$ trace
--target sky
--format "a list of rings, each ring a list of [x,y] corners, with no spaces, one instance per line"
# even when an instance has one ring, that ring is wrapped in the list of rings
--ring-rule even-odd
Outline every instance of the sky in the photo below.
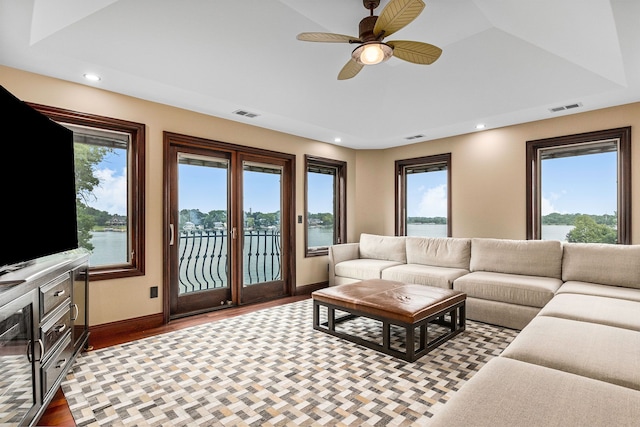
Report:
[[[606,214],[613,214],[617,209],[617,156],[615,152],[542,160],[542,214],[545,215],[553,212],[564,213],[577,213],[601,215]]]
[[[542,164],[542,215],[553,212],[564,213],[612,214],[617,210],[616,191],[616,153],[597,154],[544,160]],[[180,209],[198,208],[202,213],[225,209],[227,196],[225,182],[226,170],[219,168],[188,166],[181,165],[179,172],[180,177],[179,202]],[[446,217],[447,204],[446,171],[407,175],[407,216]],[[110,155],[96,168],[95,173],[101,181],[100,186],[93,189],[97,199],[89,204],[94,208],[121,215],[126,215],[126,158],[123,151],[121,155]],[[244,172],[245,192],[245,208],[266,213],[278,211],[280,207],[279,189],[280,175],[254,172]],[[331,176],[312,174],[309,183],[309,212],[332,212]]]
[[[447,217],[447,171],[433,171],[435,172],[407,174],[407,207],[407,217]]]
[[[198,209],[204,213],[214,210],[226,210],[227,196],[227,169],[211,167],[196,166],[180,164],[178,173],[179,177],[179,187],[178,191],[179,201],[179,210],[186,209]],[[281,202],[280,195],[280,175],[276,174],[249,171],[245,171],[243,175],[244,191],[244,198],[243,203],[246,211],[269,213],[279,211]]]
[[[93,192],[96,197],[87,204],[96,209],[115,214],[127,216],[127,202],[126,198],[127,192],[126,155],[125,150],[117,149],[105,158],[94,170],[94,176],[98,177],[100,181],[100,185],[94,188]]]

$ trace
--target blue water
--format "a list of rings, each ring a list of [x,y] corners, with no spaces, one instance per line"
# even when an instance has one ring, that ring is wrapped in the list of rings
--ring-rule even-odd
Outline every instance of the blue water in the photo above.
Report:
[[[95,247],[90,258],[90,265],[95,266],[128,263],[127,233],[119,232],[108,232],[98,232],[92,233],[92,242]],[[408,235],[415,236],[442,237],[446,237],[447,230],[446,225],[434,224],[408,224]],[[310,228],[308,231],[308,242],[310,247],[317,247],[328,246],[333,243],[333,230],[324,228]],[[566,235],[574,226],[554,225],[542,226],[542,236],[544,240],[555,240],[566,241]]]

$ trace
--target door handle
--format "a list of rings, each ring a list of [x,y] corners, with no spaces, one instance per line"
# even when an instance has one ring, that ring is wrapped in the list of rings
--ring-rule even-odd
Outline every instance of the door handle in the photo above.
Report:
[[[169,224],[169,234],[170,232],[169,241],[169,245],[172,246],[174,245],[174,224]]]
[[[238,228],[234,227],[232,229],[232,238],[234,241],[237,237],[237,229]]]

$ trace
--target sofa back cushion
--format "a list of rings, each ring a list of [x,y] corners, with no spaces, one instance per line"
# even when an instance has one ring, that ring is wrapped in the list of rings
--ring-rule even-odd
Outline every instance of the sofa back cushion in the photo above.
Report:
[[[406,237],[406,249],[407,263],[414,264],[464,269],[469,270],[471,251],[471,239],[465,238],[442,238],[420,237]]]
[[[549,277],[561,279],[562,257],[563,248],[560,241],[492,239],[488,238],[472,238],[471,249],[470,271],[489,271],[502,273]]]
[[[615,286],[620,286],[634,288],[640,288],[640,245],[622,245],[587,243],[564,243],[564,250],[562,268],[562,281],[580,281]]]
[[[406,263],[406,259],[405,236],[384,236],[362,233],[360,237],[359,248],[359,258],[365,258],[383,260],[394,261]]]

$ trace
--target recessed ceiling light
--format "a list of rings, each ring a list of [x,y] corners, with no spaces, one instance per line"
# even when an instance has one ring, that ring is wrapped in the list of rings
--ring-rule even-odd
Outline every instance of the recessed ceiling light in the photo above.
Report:
[[[477,124],[475,127],[475,129],[480,130],[485,128],[487,126],[484,124]]]
[[[83,75],[85,79],[90,80],[88,81],[96,82],[101,80],[101,77],[95,74],[90,73],[86,73]]]
[[[336,137],[335,139],[334,137],[334,141],[335,143],[339,143],[341,142],[341,138],[340,137]]]

